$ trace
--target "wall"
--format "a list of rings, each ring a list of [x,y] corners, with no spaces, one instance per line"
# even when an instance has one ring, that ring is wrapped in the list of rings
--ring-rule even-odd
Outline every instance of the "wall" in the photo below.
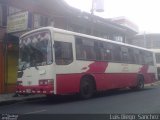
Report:
[[[17,78],[17,74],[18,58],[18,37],[16,37],[12,35],[8,34],[7,37],[7,45],[6,43],[7,47],[6,60],[6,67],[5,65],[6,71],[5,87],[5,92],[8,93],[15,92],[16,82]]]
[[[0,28],[0,92],[1,94],[4,90],[4,73],[5,75],[4,68],[4,55],[3,42],[5,34],[5,28]]]

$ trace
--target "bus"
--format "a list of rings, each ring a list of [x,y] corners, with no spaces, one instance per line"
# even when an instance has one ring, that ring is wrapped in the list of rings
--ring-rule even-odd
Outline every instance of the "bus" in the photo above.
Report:
[[[151,49],[155,54],[156,61],[156,65],[157,69],[158,80],[160,80],[160,49]]]
[[[19,56],[18,75],[17,82],[16,93],[21,94],[44,94],[48,96],[57,95],[79,94],[83,98],[88,98],[92,97],[95,92],[100,91],[104,91],[112,89],[123,88],[128,87],[134,89],[143,89],[145,84],[155,82],[157,78],[156,73],[155,56],[153,52],[147,49],[142,48],[126,44],[105,39],[84,34],[69,31],[51,27],[44,27],[29,32],[25,34],[20,37],[19,46]]]

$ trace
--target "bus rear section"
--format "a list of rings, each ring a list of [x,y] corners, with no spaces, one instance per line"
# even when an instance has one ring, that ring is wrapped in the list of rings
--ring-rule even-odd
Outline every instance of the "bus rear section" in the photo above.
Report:
[[[66,31],[54,33],[55,58],[56,78],[56,90],[57,94],[61,94],[61,95],[78,93],[84,98],[88,98],[92,96],[95,91],[105,91],[111,89],[124,88],[129,87],[133,89],[143,89],[145,84],[153,83],[156,79],[156,75],[155,60],[153,52],[149,51],[149,50],[133,46],[115,42],[109,41],[91,36],[88,36],[80,34],[72,33],[72,31],[69,35]]]
[[[18,75],[16,91],[16,93],[21,94],[53,94],[54,92],[54,83],[55,75],[53,71],[54,67],[53,63],[52,44],[51,33],[49,30],[45,29],[43,30],[41,30],[30,32],[20,38],[19,47],[19,58]]]

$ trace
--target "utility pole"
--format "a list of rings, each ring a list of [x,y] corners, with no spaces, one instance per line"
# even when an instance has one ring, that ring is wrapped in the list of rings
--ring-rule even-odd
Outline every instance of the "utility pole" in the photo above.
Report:
[[[94,0],[92,0],[91,15],[91,35],[94,35]]]
[[[94,18],[94,11],[99,12],[103,12],[104,10],[104,0],[92,0],[91,14],[91,35],[94,35],[94,21],[95,23]]]
[[[146,41],[146,34],[144,30],[143,36],[144,44],[144,48],[147,48]]]

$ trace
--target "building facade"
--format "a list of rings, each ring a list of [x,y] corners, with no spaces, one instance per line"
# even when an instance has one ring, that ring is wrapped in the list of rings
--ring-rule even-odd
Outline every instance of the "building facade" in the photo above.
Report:
[[[0,81],[1,84],[0,89],[0,93],[13,92],[15,88],[16,84],[17,75],[18,55],[18,48],[19,36],[28,31],[38,28],[46,26],[52,26],[63,29],[77,32],[81,33],[88,34],[121,42],[125,42],[127,38],[129,38],[137,33],[136,32],[128,28],[114,23],[110,21],[97,16],[92,16],[91,14],[83,12],[75,8],[70,7],[69,5],[62,0],[47,0],[47,2],[43,0],[38,0],[38,2],[35,0],[5,0],[0,2],[0,25],[2,28],[3,32],[1,32],[0,39],[1,44],[0,45],[0,54],[1,60],[0,66],[3,65],[0,76],[4,78]]]

